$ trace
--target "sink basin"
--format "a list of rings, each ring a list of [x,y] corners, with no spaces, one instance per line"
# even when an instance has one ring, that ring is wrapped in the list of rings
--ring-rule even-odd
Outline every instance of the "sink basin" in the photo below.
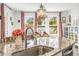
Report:
[[[32,48],[27,48],[23,50],[15,52],[12,53],[13,56],[37,56],[42,55],[48,52],[49,52],[54,49],[54,48],[46,46],[38,45],[40,46],[30,47]]]

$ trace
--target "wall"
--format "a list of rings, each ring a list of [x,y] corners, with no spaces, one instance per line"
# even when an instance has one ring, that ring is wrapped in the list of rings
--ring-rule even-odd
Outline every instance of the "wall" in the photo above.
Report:
[[[75,6],[75,7],[68,11],[62,12],[61,16],[64,17],[65,15],[66,19],[66,23],[68,20],[68,16],[71,15],[71,26],[77,26],[75,25],[79,26],[79,7],[77,6]],[[63,24],[62,27],[64,29],[65,24]]]
[[[77,6],[75,6],[75,7],[68,11],[62,12],[61,16],[62,14],[62,18],[64,15],[66,18],[66,22],[68,20],[68,16],[71,15],[71,25],[73,26],[74,25],[78,25],[79,27],[79,7]]]
[[[14,19],[13,15],[13,11],[10,9],[5,5],[4,7],[4,11],[5,21],[5,37],[7,37],[12,35],[13,27],[11,24],[11,23]],[[12,18],[12,20],[9,19]]]
[[[62,21],[62,17],[66,17],[66,24],[62,23],[62,32],[64,29],[64,25],[65,27],[68,21],[68,18],[70,14],[69,15],[69,11],[63,11],[65,12],[61,12],[61,19]],[[71,22],[72,24],[72,21]]]
[[[18,20],[21,20],[21,14],[19,12],[15,12],[15,11],[9,8],[5,5],[4,8],[5,21],[5,37],[13,36],[12,35],[13,30],[20,28],[21,28],[21,23],[18,23]],[[12,24],[13,22],[13,26]]]
[[[13,26],[14,30],[17,29],[21,29],[21,12],[14,11],[14,28]],[[20,20],[20,22],[17,21]]]
[[[65,12],[61,12],[61,17],[66,17],[66,21],[68,18],[67,17],[69,16],[69,12],[67,11],[63,11]]]
[[[71,13],[72,25],[78,25],[79,27],[79,7],[75,7],[75,8],[71,10],[70,15]]]
[[[11,36],[12,31],[16,29],[21,28],[21,12],[16,12],[18,11],[11,10],[7,7],[5,5],[5,21],[6,19],[5,23],[7,24],[5,26],[6,30],[5,28],[6,34],[6,36]],[[77,21],[79,23],[78,18],[79,20],[79,7],[77,6],[74,7],[70,10],[67,12],[62,12],[62,16],[66,16],[67,20],[68,18],[68,16],[71,15],[72,24],[71,22],[72,25],[77,24]],[[11,16],[13,20],[12,21],[14,24],[12,27],[11,23],[10,18]],[[49,15],[47,16],[53,16],[53,14],[47,14]],[[31,14],[25,13],[25,15],[29,15]],[[18,20],[20,20],[20,23],[18,23]],[[56,14],[54,14],[54,15],[58,15]],[[79,25],[79,24],[78,24],[78,25]]]

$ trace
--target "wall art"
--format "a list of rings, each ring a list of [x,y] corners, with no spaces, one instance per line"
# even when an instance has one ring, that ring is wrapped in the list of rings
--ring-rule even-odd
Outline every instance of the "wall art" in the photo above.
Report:
[[[66,17],[62,17],[62,23],[66,24]]]

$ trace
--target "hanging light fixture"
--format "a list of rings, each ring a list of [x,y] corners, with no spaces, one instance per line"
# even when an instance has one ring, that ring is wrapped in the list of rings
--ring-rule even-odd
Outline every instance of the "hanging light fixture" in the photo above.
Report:
[[[46,14],[46,10],[44,6],[41,4],[39,9],[37,11],[37,16],[38,20],[39,18],[44,20],[47,16]]]

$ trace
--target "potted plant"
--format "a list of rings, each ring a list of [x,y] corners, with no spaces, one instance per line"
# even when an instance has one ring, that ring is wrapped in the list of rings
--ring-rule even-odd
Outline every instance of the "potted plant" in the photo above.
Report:
[[[24,31],[20,29],[15,29],[17,30],[14,30],[12,34],[14,39],[15,39],[16,47],[23,45],[22,44],[22,38],[24,34]]]

